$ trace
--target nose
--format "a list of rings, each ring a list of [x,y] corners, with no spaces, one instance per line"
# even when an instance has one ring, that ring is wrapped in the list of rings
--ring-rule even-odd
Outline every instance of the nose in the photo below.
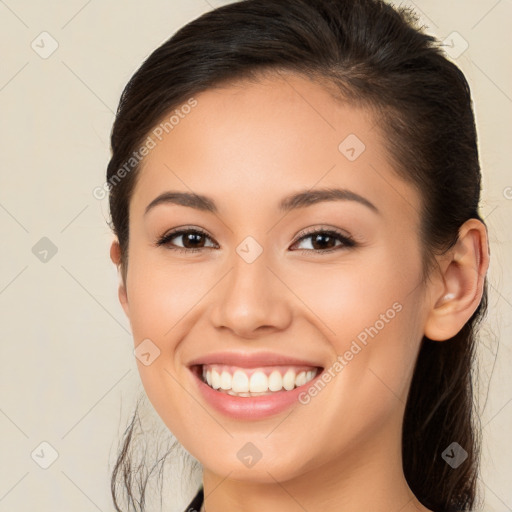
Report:
[[[275,270],[269,267],[269,263],[265,251],[254,261],[249,263],[236,253],[230,261],[231,269],[217,287],[217,292],[214,299],[215,303],[212,309],[211,320],[217,329],[229,330],[236,336],[241,338],[254,339],[266,334],[285,329],[289,326],[292,316],[291,294]]]

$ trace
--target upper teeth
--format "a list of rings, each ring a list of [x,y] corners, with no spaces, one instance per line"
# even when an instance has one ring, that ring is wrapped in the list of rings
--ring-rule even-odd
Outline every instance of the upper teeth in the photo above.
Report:
[[[313,368],[310,370],[300,370],[292,368],[282,369],[281,370],[269,368],[263,369],[250,369],[228,367],[221,365],[203,365],[203,379],[213,388],[227,391],[231,390],[234,393],[264,393],[269,391],[273,392],[283,390],[291,390],[295,387],[301,386],[312,380],[317,375],[317,369]]]

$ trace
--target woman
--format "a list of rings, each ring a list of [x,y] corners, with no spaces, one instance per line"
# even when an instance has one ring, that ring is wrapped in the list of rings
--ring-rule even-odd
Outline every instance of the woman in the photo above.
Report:
[[[243,0],[212,11],[185,26],[146,60],[124,89],[112,133],[112,156],[107,172],[113,231],[111,259],[120,269],[119,299],[131,323],[140,375],[146,394],[160,417],[185,450],[202,464],[202,485],[187,510],[228,511],[452,511],[474,509],[479,455],[479,435],[473,411],[472,371],[476,328],[486,309],[486,277],[489,261],[487,232],[479,213],[480,170],[469,87],[461,71],[445,57],[436,40],[419,29],[412,13],[375,0]],[[144,510],[147,479],[136,484],[137,469],[132,461],[134,416],[113,473],[112,489],[116,510]],[[122,509],[120,486],[124,486],[129,508]]]

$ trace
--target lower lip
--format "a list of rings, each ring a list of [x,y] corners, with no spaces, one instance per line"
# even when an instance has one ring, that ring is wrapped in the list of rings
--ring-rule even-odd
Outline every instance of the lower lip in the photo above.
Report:
[[[191,371],[194,377],[200,392],[208,403],[215,409],[221,413],[234,419],[247,420],[256,420],[266,418],[282,412],[296,403],[299,403],[299,395],[311,387],[320,376],[322,372],[319,368],[319,373],[309,382],[292,390],[275,392],[271,394],[252,397],[240,397],[217,391],[209,386],[192,370]]]

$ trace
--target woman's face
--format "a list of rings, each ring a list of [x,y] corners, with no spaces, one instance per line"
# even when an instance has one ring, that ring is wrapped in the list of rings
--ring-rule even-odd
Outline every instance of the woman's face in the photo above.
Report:
[[[130,320],[139,359],[137,363],[145,390],[155,409],[180,442],[209,472],[240,480],[267,482],[288,480],[325,466],[340,472],[364,461],[399,462],[404,406],[427,315],[425,287],[421,283],[421,240],[419,236],[420,194],[395,175],[384,150],[378,127],[368,112],[334,100],[324,88],[305,79],[290,75],[235,85],[197,94],[170,124],[149,134],[155,144],[146,157],[130,205],[129,253],[125,296],[121,289],[121,300]],[[231,396],[225,388],[260,390],[260,396]],[[156,242],[177,228],[193,232],[168,236],[161,246]],[[194,194],[208,199],[201,203],[176,194]],[[203,367],[213,381],[211,387],[201,381]],[[315,368],[324,369],[313,378]]]

